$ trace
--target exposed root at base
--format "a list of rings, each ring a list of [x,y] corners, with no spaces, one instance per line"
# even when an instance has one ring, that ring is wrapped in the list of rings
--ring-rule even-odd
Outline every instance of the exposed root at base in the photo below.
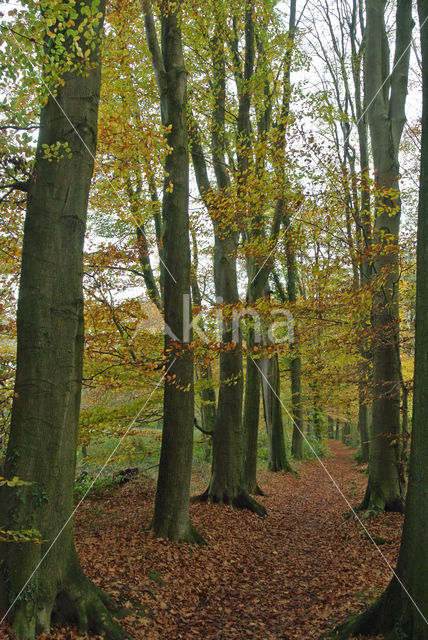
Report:
[[[378,600],[362,613],[352,617],[329,632],[322,635],[319,639],[340,640],[347,640],[359,636],[372,636],[385,633],[385,640],[400,640],[407,638],[413,640],[426,640],[426,625],[422,618],[408,599],[405,594],[404,598],[401,586],[394,578]]]
[[[260,517],[264,518],[267,514],[265,507],[251,497],[247,493],[241,492],[237,497],[232,500],[232,506],[241,509],[246,509],[257,514]]]
[[[118,609],[116,603],[106,594],[82,574],[72,584],[63,587],[56,596],[54,607],[45,603],[38,605],[33,601],[22,600],[16,604],[13,614],[12,625],[17,640],[32,640],[40,633],[49,633],[51,624],[62,622],[76,624],[80,635],[91,633],[101,635],[108,640],[132,640],[131,636],[114,620],[113,615]]]
[[[184,530],[180,527],[180,531],[177,527],[171,525],[171,523],[167,521],[163,521],[155,525],[155,520],[153,519],[149,528],[153,530],[156,537],[158,538],[167,539],[172,542],[195,544],[202,546],[208,544],[201,534],[193,526],[189,520]]]
[[[271,465],[268,466],[268,471],[274,473],[284,473],[282,474],[291,473],[294,477],[298,477],[297,473],[287,461],[285,465],[281,465],[277,466]]]
[[[246,509],[257,514],[258,515],[263,518],[267,515],[265,507],[259,503],[246,492],[242,491],[235,497],[231,498],[225,494],[220,498],[210,493],[209,488],[201,494],[191,498],[191,502],[208,502],[220,505],[228,505],[235,508]]]
[[[261,488],[258,484],[254,493],[254,495],[263,496],[261,497],[266,497],[267,495]]]

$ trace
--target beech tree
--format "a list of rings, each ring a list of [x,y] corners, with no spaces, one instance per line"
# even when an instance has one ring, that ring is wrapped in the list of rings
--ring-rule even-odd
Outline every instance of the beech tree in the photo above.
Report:
[[[410,469],[403,532],[396,572],[385,592],[366,612],[336,629],[334,637],[344,640],[359,634],[371,634],[388,633],[387,638],[407,637],[413,640],[425,640],[427,636],[428,618],[428,520],[427,516],[428,456],[428,424],[426,418],[426,399],[428,391],[428,333],[427,329],[428,307],[428,282],[426,276],[428,268],[428,63],[428,0],[418,0],[418,7],[421,36],[423,87],[422,141],[418,221],[417,267],[415,368],[412,440],[410,459]]]
[[[399,236],[401,207],[399,180],[399,147],[404,126],[412,25],[412,3],[408,0],[398,0],[396,10],[396,27],[394,65],[391,73],[390,67],[388,39],[385,24],[385,1],[367,0],[365,67],[369,127],[372,144],[376,189],[378,194],[375,205],[375,219],[373,238],[375,256],[372,267],[377,281],[374,293],[372,312],[372,323],[374,334],[372,350],[374,394],[372,414],[372,428],[369,459],[369,476],[367,492],[362,507],[374,512],[381,510],[402,510],[404,503],[404,475],[401,463],[400,446],[400,393],[401,389],[399,339],[398,283],[399,275]]]
[[[162,122],[169,132],[167,141],[171,151],[166,157],[162,209],[164,230],[163,239],[165,262],[164,304],[165,334],[166,378],[164,393],[163,435],[154,515],[152,525],[156,535],[179,541],[201,542],[202,538],[191,525],[189,517],[190,485],[193,445],[194,409],[193,376],[193,363],[190,343],[191,339],[190,254],[188,207],[189,189],[189,157],[186,112],[187,80],[179,22],[180,3],[173,7],[166,3],[161,5],[161,48],[159,44],[149,1],[143,3],[147,38],[159,91]],[[188,326],[190,334],[184,336]]]
[[[33,527],[40,532],[40,544],[6,544],[1,551],[2,566],[0,588],[2,605],[8,610],[14,631],[19,640],[32,640],[37,633],[49,633],[52,615],[61,620],[77,619],[80,632],[96,631],[116,640],[126,635],[111,618],[106,605],[110,600],[86,578],[80,566],[73,540],[73,495],[77,434],[81,391],[84,331],[83,318],[82,264],[87,204],[97,137],[97,118],[100,87],[100,39],[106,3],[84,0],[77,11],[74,2],[62,3],[61,7],[51,7],[49,2],[41,2],[41,10],[46,29],[45,37],[46,59],[44,77],[50,92],[40,114],[40,130],[33,172],[27,186],[27,209],[25,222],[17,320],[17,366],[10,435],[6,455],[5,478],[17,476],[28,484],[14,488],[2,488],[0,508],[8,528],[15,529]],[[59,78],[52,62],[61,51]]]

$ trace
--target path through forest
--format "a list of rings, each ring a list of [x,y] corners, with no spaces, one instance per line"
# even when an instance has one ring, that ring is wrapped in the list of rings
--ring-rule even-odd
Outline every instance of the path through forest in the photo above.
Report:
[[[263,521],[253,514],[214,505],[196,504],[191,507],[192,521],[210,544],[201,548],[155,540],[147,529],[153,508],[154,488],[151,480],[141,478],[116,489],[107,496],[86,500],[77,515],[76,536],[83,567],[92,579],[132,611],[122,622],[135,638],[148,640],[237,639],[312,639],[331,628],[333,624],[359,609],[387,585],[391,575],[379,553],[379,549],[394,567],[396,562],[402,519],[398,514],[386,514],[366,522],[367,528],[380,545],[377,549],[354,520],[345,520],[346,504],[318,461],[302,463],[299,479],[288,475],[260,473],[261,486],[269,495],[261,499],[269,514]],[[332,457],[323,461],[348,500],[355,505],[363,495],[366,477],[351,458],[352,450],[337,442],[329,442]],[[63,628],[45,639],[74,637],[70,631]]]

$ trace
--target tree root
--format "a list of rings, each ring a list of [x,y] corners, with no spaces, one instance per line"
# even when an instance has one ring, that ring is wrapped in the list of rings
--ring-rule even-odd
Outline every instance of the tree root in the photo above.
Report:
[[[202,494],[198,494],[190,497],[190,503],[192,504],[201,502],[204,503],[209,501],[209,489],[207,488]]]
[[[150,527],[154,532],[156,537],[167,539],[173,542],[203,545],[208,544],[200,533],[193,526],[189,520],[184,530],[171,525],[172,523],[164,522],[159,526],[155,526],[153,520]]]
[[[360,505],[354,509],[358,512],[363,511],[365,512],[361,518],[363,520],[376,516],[384,512],[393,512],[404,513],[405,507],[405,503],[403,498],[398,498],[388,504],[380,494],[373,491],[368,484],[364,497]]]
[[[329,632],[322,635],[319,639],[340,640],[347,640],[359,636],[374,636],[380,634],[385,634],[385,640],[402,640],[406,638],[413,640],[426,640],[426,624],[415,610],[407,595],[403,595],[402,588],[394,577],[385,591],[367,610],[360,614],[352,617]]]
[[[246,483],[244,483],[244,489],[248,494],[261,496],[264,497],[267,495],[261,488],[257,483],[255,485],[251,485],[251,486]]]
[[[108,640],[123,640],[132,638],[113,618],[114,612],[118,610],[116,603],[106,594],[87,579],[78,567],[76,580],[70,580],[69,584],[62,586],[53,601],[49,597],[41,603],[37,602],[37,592],[32,600],[21,599],[14,607],[12,618],[12,626],[17,640],[34,640],[34,637],[40,633],[49,633],[51,624],[62,622],[69,622],[77,625],[80,634],[84,635],[90,632],[101,635]]]
[[[76,620],[79,633],[84,635],[90,632],[98,634],[109,640],[122,640],[132,638],[124,629],[117,624],[113,617],[120,607],[103,591],[91,583],[88,579],[84,578],[82,582],[72,585],[57,597],[54,617],[58,620]]]
[[[298,475],[296,471],[292,468],[291,464],[287,461],[285,463],[278,465],[271,463],[268,466],[268,471],[271,472],[275,473],[277,472],[285,474],[287,473],[291,473],[294,477],[298,477]]]
[[[203,493],[191,498],[191,502],[209,502],[221,505],[228,505],[235,508],[246,509],[257,514],[258,515],[263,518],[267,515],[265,507],[259,503],[246,492],[242,491],[235,497],[231,497],[224,493],[219,499],[219,497],[210,493],[209,488],[207,488]]]
[[[257,514],[259,517],[264,518],[267,514],[265,507],[255,500],[245,492],[241,492],[239,495],[232,500],[232,506],[241,509],[246,509]]]
[[[254,495],[263,496],[261,497],[266,497],[267,495],[261,488],[257,483],[256,489],[254,493]]]

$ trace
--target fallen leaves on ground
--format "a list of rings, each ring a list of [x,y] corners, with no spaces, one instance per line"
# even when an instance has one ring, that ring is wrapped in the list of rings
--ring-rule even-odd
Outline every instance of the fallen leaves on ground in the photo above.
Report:
[[[138,640],[186,640],[209,639],[306,640],[315,639],[348,616],[359,611],[385,588],[391,577],[389,566],[395,567],[401,533],[402,515],[386,514],[364,522],[365,532],[356,520],[342,517],[350,510],[344,498],[354,506],[362,498],[368,477],[351,460],[352,450],[337,442],[329,442],[333,456],[321,463],[312,461],[301,464],[298,478],[288,475],[261,472],[259,481],[267,496],[259,499],[267,509],[269,515],[263,520],[251,513],[210,504],[191,505],[191,520],[209,544],[203,547],[172,543],[154,538],[148,527],[152,514],[155,489],[151,479],[139,478],[102,497],[87,499],[78,512],[76,519],[76,542],[83,567],[90,578],[130,611],[120,623]],[[43,639],[57,640],[76,637],[75,630],[62,626]]]

